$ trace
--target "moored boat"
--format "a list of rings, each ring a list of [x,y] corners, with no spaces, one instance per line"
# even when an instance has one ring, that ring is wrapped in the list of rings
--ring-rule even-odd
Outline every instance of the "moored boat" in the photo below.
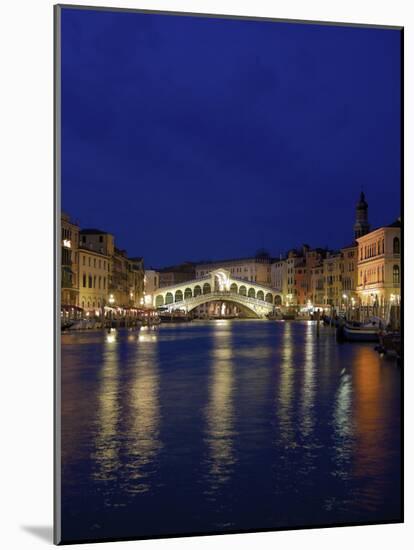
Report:
[[[352,342],[379,342],[379,334],[381,327],[381,323],[375,320],[372,320],[364,324],[359,322],[347,323],[337,326],[337,338],[340,340],[344,340]]]

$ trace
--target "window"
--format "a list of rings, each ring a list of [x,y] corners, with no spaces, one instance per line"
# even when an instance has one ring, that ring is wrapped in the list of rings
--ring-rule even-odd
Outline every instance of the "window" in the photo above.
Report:
[[[94,258],[94,268],[96,268],[96,258]]]
[[[393,268],[393,283],[395,284],[399,284],[400,282],[400,270],[398,265],[394,265]]]
[[[99,237],[99,242],[102,243],[103,243],[103,237],[101,234]]]
[[[83,264],[85,267],[86,263],[86,258],[84,254],[83,256]]]
[[[400,254],[400,241],[398,237],[395,237],[393,240],[393,253],[396,254]]]
[[[83,282],[83,287],[86,287],[86,274],[84,273],[82,278]],[[82,307],[84,307],[83,305]]]
[[[89,288],[92,288],[92,277],[93,276],[89,275],[88,280],[88,284]]]
[[[91,266],[91,259],[89,256],[88,261],[88,265]]]

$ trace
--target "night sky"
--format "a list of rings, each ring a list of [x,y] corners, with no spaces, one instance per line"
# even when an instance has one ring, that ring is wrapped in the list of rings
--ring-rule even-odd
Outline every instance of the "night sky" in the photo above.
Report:
[[[400,213],[400,31],[161,15],[62,9],[62,208],[84,227],[97,227],[115,234],[117,247],[126,248],[130,256],[144,256],[146,265],[158,267],[187,260],[214,259],[249,256],[264,247],[274,256],[300,244],[336,248],[352,242],[355,205],[362,188],[367,196],[371,226],[390,224]]]

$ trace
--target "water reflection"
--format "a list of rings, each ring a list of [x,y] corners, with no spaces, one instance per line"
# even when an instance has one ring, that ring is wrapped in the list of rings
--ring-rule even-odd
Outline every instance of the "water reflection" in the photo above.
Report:
[[[120,467],[119,455],[120,443],[118,428],[118,424],[120,412],[119,393],[119,378],[118,343],[116,336],[116,332],[107,333],[103,346],[104,346],[103,361],[99,377],[98,404],[95,433],[93,458],[96,468],[94,474],[95,479],[101,481],[107,481],[115,479]]]
[[[132,493],[141,493],[150,490],[151,486],[150,481],[156,470],[155,461],[161,446],[159,429],[160,425],[159,378],[158,352],[156,334],[152,331],[143,332],[140,336],[134,363],[133,375],[130,381],[130,388],[128,399],[130,423],[128,427],[127,449],[128,457],[128,469],[126,483],[126,489]]]
[[[207,492],[214,492],[229,480],[235,461],[233,445],[234,429],[234,405],[233,401],[234,379],[234,369],[232,355],[231,323],[227,321],[220,321],[214,324],[214,344],[212,352],[211,374],[209,381],[209,401],[206,411],[207,426],[206,433],[206,440],[208,448],[209,486]]]
[[[400,517],[400,369],[379,357],[370,344],[336,344],[332,330],[322,327],[318,341],[310,323],[282,323],[224,321],[161,326],[156,331],[124,331],[75,334],[62,337],[62,500],[65,511],[65,537],[74,541],[94,535],[112,537],[125,535],[126,528],[132,536],[162,535],[178,529],[183,533],[201,531],[283,527],[301,524],[316,525],[333,523],[396,520]]]
[[[279,421],[280,432],[278,436],[285,447],[289,447],[296,444],[294,440],[294,431],[292,423],[293,418],[292,411],[293,387],[294,374],[293,359],[293,336],[291,323],[283,323],[283,332],[281,344],[281,355],[279,392],[277,398],[276,410]]]
[[[315,343],[314,328],[310,320],[306,325],[305,331],[304,352],[304,364],[302,389],[301,412],[300,430],[302,435],[305,439],[309,439],[312,435],[315,420],[314,417],[314,402],[316,385],[315,376],[315,362],[314,358],[315,348]]]

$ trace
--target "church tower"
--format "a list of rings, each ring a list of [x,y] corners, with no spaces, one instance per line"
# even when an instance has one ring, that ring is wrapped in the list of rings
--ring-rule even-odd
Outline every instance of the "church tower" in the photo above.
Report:
[[[370,231],[370,226],[368,220],[368,204],[365,199],[365,196],[363,192],[361,192],[359,201],[356,207],[356,220],[354,226],[354,235],[356,239],[366,234]]]

